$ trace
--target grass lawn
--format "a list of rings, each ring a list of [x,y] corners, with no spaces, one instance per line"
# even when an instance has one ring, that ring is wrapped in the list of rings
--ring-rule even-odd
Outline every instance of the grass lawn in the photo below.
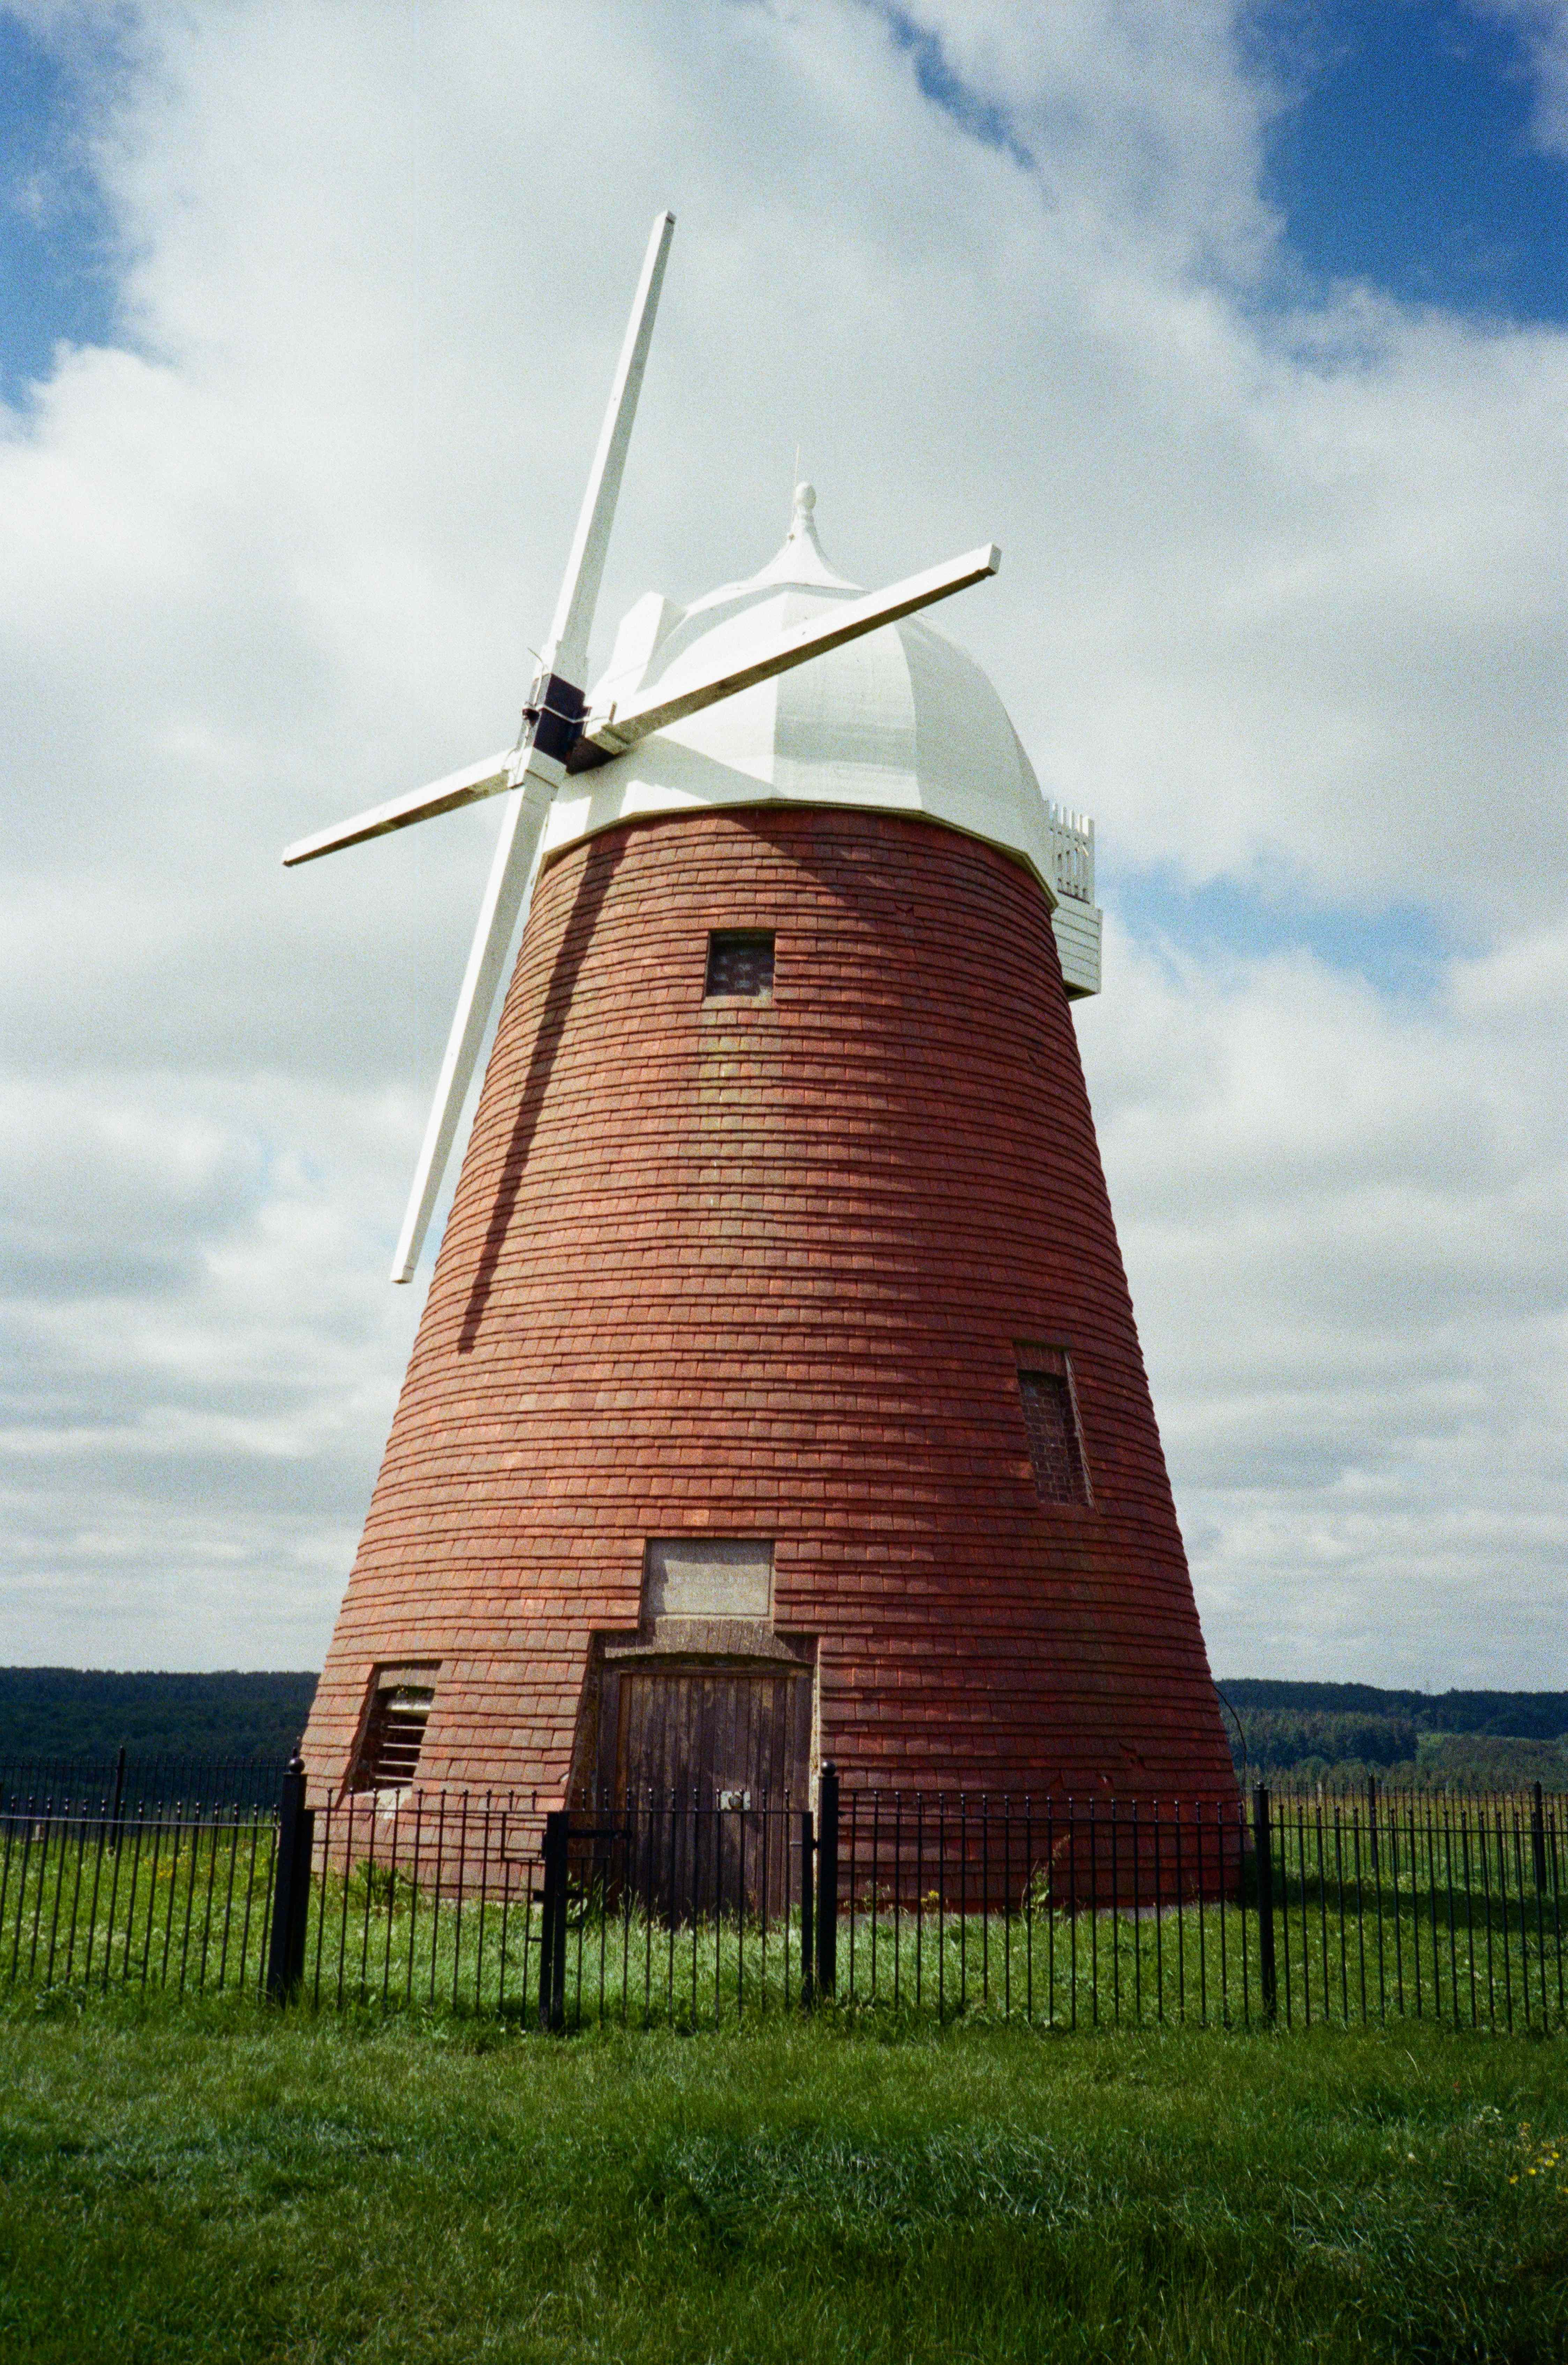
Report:
[[[1062,2038],[974,2025],[901,2038],[793,2022],[738,2034],[522,2036],[493,2024],[267,2013],[236,2001],[175,2005],[17,1997],[0,2009],[0,2356],[19,2365],[428,2359],[744,2360],[1189,2359],[1559,2359],[1568,2344],[1568,2044],[1400,2030],[1282,2037],[1134,2034]]]

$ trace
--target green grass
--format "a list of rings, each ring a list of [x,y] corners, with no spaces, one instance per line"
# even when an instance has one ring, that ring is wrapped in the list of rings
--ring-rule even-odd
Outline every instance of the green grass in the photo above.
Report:
[[[523,2036],[493,2020],[267,2012],[233,1997],[177,2005],[15,1995],[0,2011],[0,2356],[35,2365],[424,2359],[682,2360],[682,2364],[1066,2359],[1229,2360],[1555,2359],[1568,2353],[1568,2045],[1411,2028],[1280,2037],[1143,2033],[1062,2037],[992,2026],[882,2040],[866,2031],[783,2020],[739,2034]]]

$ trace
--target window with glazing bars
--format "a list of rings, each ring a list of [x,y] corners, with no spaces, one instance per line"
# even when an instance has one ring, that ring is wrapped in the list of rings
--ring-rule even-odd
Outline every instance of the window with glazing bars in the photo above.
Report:
[[[705,998],[737,997],[769,999],[773,991],[775,935],[773,931],[747,930],[714,930],[709,936]]]
[[[1064,1351],[1031,1350],[1028,1366],[1020,1366],[1018,1377],[1030,1453],[1038,1494],[1043,1501],[1054,1504],[1088,1504],[1091,1495],[1069,1361]]]

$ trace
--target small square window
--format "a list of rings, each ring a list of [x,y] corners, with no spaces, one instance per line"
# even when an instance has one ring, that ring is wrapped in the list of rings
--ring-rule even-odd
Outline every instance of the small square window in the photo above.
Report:
[[[773,991],[775,935],[772,931],[745,930],[716,930],[710,933],[704,998],[727,997],[769,999]]]
[[[1068,1358],[1062,1351],[1036,1351],[1032,1368],[1020,1368],[1018,1377],[1032,1464],[1040,1498],[1051,1504],[1087,1504],[1092,1500]]]

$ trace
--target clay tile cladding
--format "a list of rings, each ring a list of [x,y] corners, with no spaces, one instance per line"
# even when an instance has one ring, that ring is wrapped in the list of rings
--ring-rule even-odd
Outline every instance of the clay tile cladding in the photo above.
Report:
[[[591,1744],[594,1637],[635,1631],[646,1539],[690,1534],[774,1539],[775,1628],[816,1641],[819,1749],[853,1779],[909,1788],[1216,1795],[1232,1780],[1128,1298],[1046,899],[1027,870],[991,846],[927,821],[823,808],[768,806],[631,823],[570,846],[541,879],[395,1422],[308,1728],[307,1762],[326,1788],[344,1780],[378,1666],[404,1662],[440,1667],[420,1778],[566,1792]],[[1017,1377],[1038,1342],[1068,1355],[1092,1503],[1042,1500]],[[711,930],[772,930],[777,948],[772,998],[704,1000]]]

